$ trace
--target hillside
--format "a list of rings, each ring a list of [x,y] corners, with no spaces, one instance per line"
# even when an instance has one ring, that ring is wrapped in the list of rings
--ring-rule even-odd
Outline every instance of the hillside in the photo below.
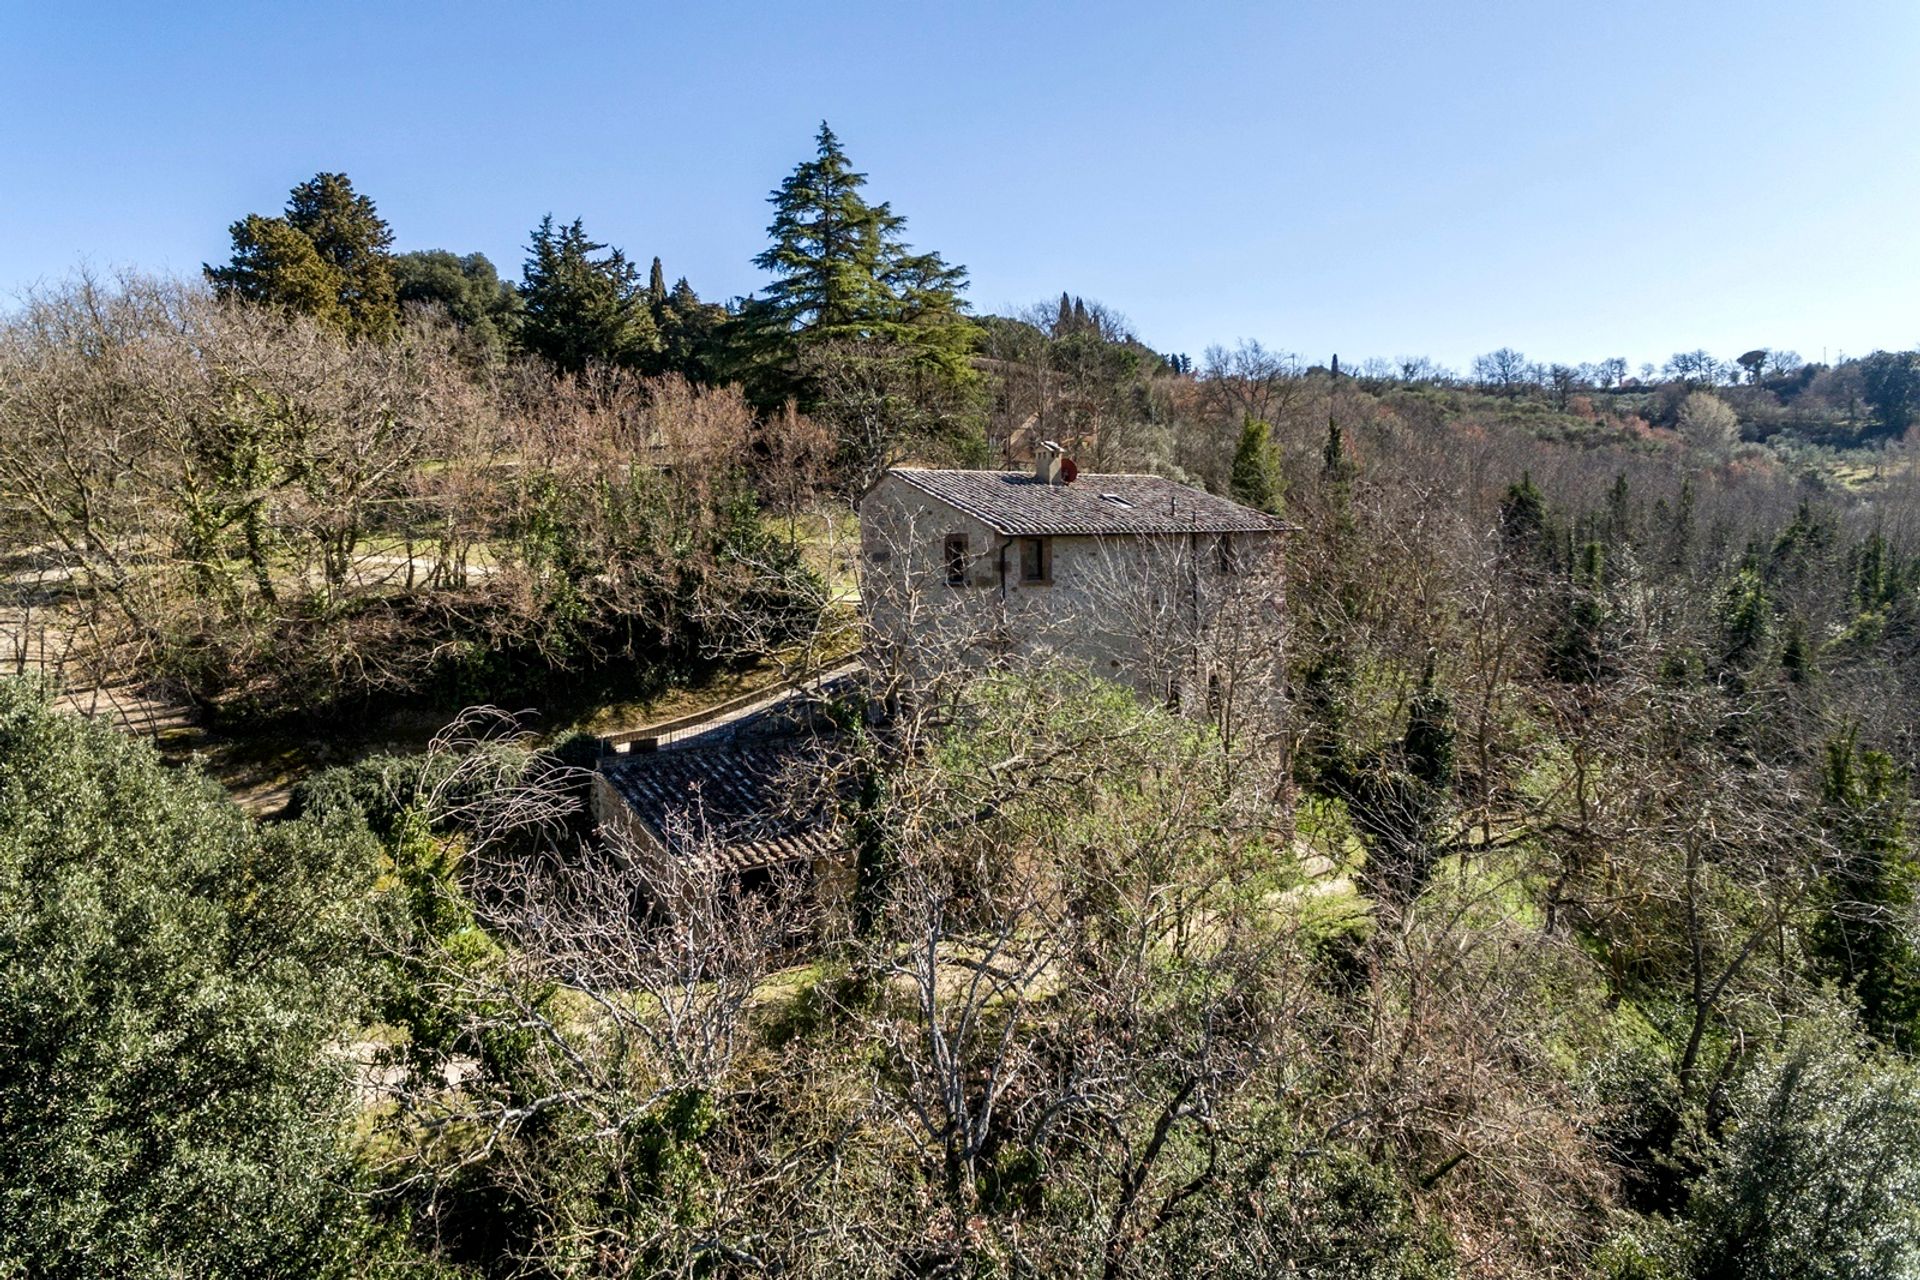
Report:
[[[391,230],[341,173],[295,187],[284,216],[243,218],[205,281],[81,276],[34,293],[0,322],[0,596],[0,1123],[15,1152],[0,1175],[0,1275],[583,1277],[678,1275],[1546,1277],[1640,1280],[1920,1276],[1920,853],[1909,823],[1920,762],[1920,353],[1807,364],[1787,351],[1544,367],[1504,348],[1452,372],[1423,359],[1319,363],[1252,344],[1160,353],[1113,310],[1068,293],[1014,316],[973,315],[959,267],[912,247],[826,127],[774,196],[762,294],[718,304],[549,217],[513,284],[474,254],[393,254]],[[1164,642],[1184,666],[1139,697],[1059,644],[1011,644],[1004,615],[955,642],[920,615],[970,588],[967,536],[913,531],[948,567],[887,599],[857,501],[893,465],[1025,470],[1052,441],[1087,475],[1144,471],[1265,515],[1168,534],[1192,559],[1069,594],[1041,534],[1014,528],[990,552],[1034,590],[1136,610],[1140,651]],[[592,820],[594,733],[679,717],[852,664],[869,683],[815,688],[806,767],[757,783],[832,856],[730,867],[703,812],[666,840]],[[877,644],[876,604],[900,605],[908,641]],[[1256,529],[1277,554],[1254,564],[1219,529]],[[1112,618],[1062,605],[1057,626],[1082,633]],[[1202,616],[1199,571],[1226,602]]]

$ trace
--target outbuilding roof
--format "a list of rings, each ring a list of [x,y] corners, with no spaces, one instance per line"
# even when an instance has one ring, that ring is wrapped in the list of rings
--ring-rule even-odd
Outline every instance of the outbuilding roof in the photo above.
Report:
[[[1277,518],[1158,475],[1127,473],[1081,473],[1072,482],[1048,484],[1025,472],[892,468],[888,474],[982,522],[1004,535],[1137,535],[1284,531],[1292,526]]]
[[[832,855],[837,850],[829,806],[797,807],[799,771],[818,772],[823,748],[818,739],[801,736],[767,741],[725,742],[709,746],[659,750],[603,764],[602,770],[610,784],[675,857],[737,872]]]

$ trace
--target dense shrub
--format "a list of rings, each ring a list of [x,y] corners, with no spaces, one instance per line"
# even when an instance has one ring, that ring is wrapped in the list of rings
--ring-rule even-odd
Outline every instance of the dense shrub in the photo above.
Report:
[[[0,1165],[0,1274],[79,1278],[105,1275],[304,1276],[346,1273],[361,1237],[343,1139],[351,1108],[347,1061],[337,1042],[358,1004],[374,848],[359,823],[323,816],[266,829],[254,825],[206,779],[166,769],[149,746],[124,739],[103,725],[55,713],[34,684],[0,680],[0,1074],[0,1127],[9,1148]]]

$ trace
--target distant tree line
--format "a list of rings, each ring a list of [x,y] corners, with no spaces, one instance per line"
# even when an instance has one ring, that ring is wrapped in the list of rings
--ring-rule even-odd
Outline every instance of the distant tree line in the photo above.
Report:
[[[406,306],[437,307],[460,330],[465,357],[478,364],[533,357],[569,374],[607,366],[709,386],[736,385],[762,415],[792,406],[815,417],[836,440],[832,470],[843,490],[857,490],[889,463],[908,456],[971,462],[1026,456],[1038,439],[1059,439],[1096,467],[1149,467],[1223,486],[1244,423],[1272,416],[1262,405],[1223,405],[1247,385],[1284,400],[1317,369],[1381,394],[1402,390],[1485,394],[1516,406],[1640,420],[1715,449],[1778,437],[1815,446],[1851,447],[1902,436],[1920,411],[1920,352],[1882,352],[1825,366],[1764,346],[1726,358],[1698,349],[1634,370],[1623,356],[1576,364],[1540,362],[1509,346],[1477,356],[1464,374],[1417,355],[1320,366],[1250,343],[1208,350],[1200,361],[1144,345],[1117,311],[1069,292],[1016,315],[973,317],[964,300],[966,269],[906,244],[903,216],[871,199],[836,135],[823,123],[814,150],[773,192],[769,244],[753,261],[772,278],[764,292],[725,302],[703,300],[687,280],[592,238],[582,221],[545,218],[532,232],[519,279],[504,282],[483,255],[431,250],[393,254],[391,229],[343,174],[322,174],[294,189],[282,216],[251,215],[232,225],[232,258],[205,271],[220,296],[297,311],[354,340],[392,341]]]
[[[645,275],[624,250],[593,240],[580,219],[562,223],[549,215],[533,230],[519,281],[504,282],[485,255],[429,250],[394,254],[392,230],[344,174],[326,172],[295,188],[281,217],[250,215],[231,226],[232,259],[204,270],[219,296],[305,315],[353,340],[391,341],[409,304],[439,308],[465,334],[471,358],[482,364],[515,355],[539,358],[566,374],[606,365],[652,376],[675,375],[709,387],[736,383],[763,412],[793,403],[805,411],[818,408],[848,365],[927,395],[964,399],[978,383],[971,359],[980,332],[962,300],[966,271],[905,243],[905,217],[861,194],[867,177],[853,169],[836,135],[823,123],[814,157],[798,166],[773,195],[770,247],[753,260],[773,278],[766,292],[725,305],[703,301],[684,276],[670,285],[658,256]]]

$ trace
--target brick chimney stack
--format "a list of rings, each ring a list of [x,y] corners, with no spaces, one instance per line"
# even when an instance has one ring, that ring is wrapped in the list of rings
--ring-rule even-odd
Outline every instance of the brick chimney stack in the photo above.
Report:
[[[1064,450],[1056,441],[1042,441],[1036,450],[1034,477],[1040,484],[1054,485],[1061,483],[1062,460],[1064,455]]]

